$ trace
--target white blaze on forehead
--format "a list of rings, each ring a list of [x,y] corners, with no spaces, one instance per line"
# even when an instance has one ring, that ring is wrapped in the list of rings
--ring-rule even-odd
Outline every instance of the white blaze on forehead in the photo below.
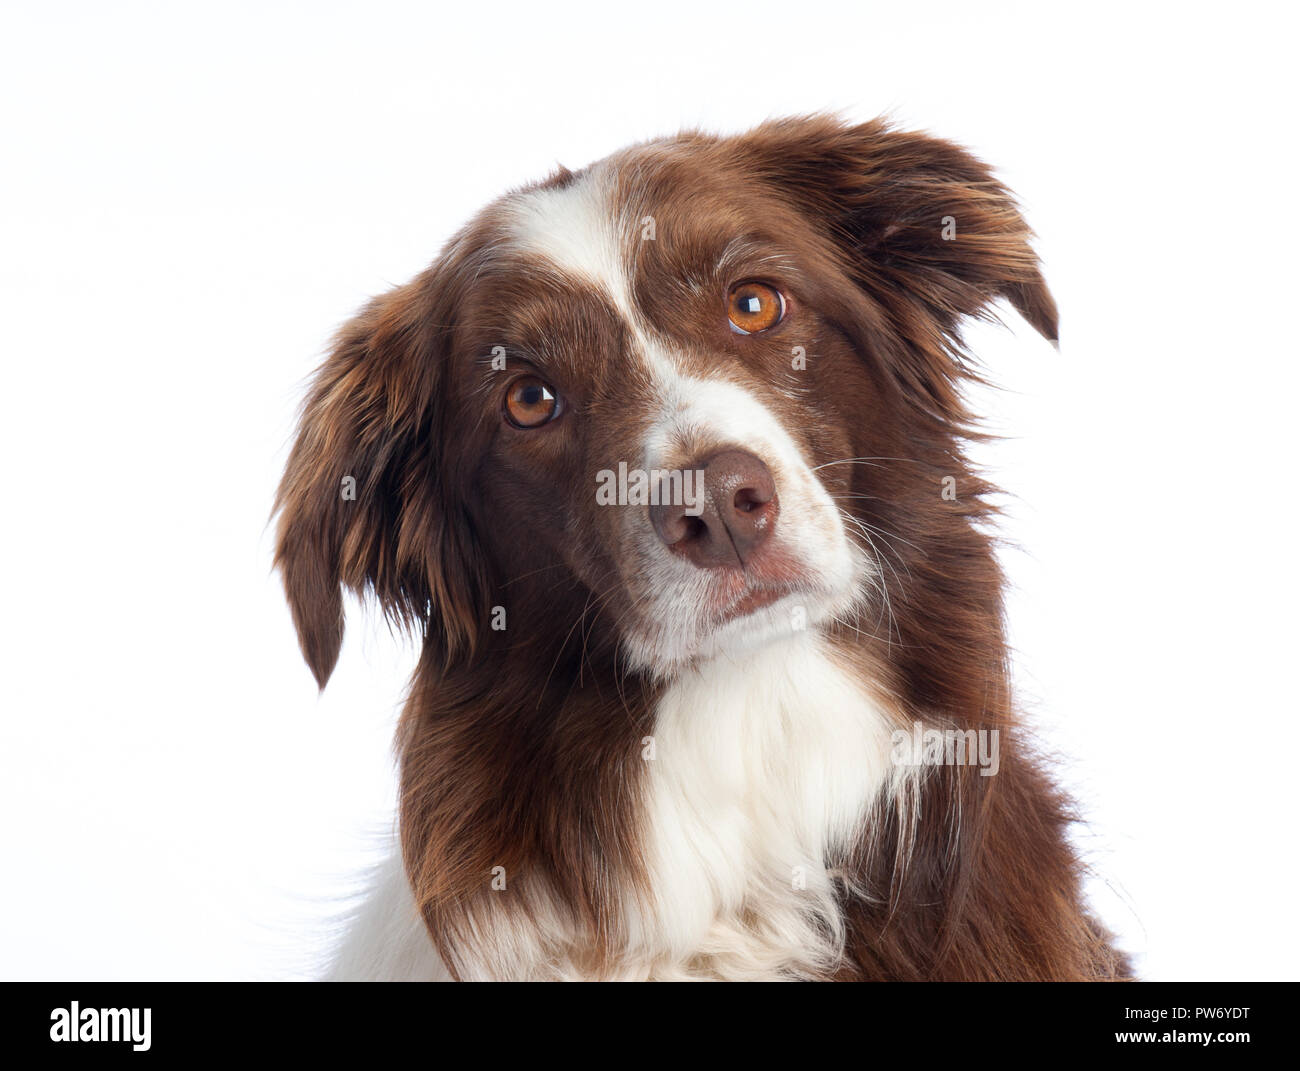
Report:
[[[642,241],[640,220],[630,216],[616,194],[612,164],[603,162],[592,165],[567,185],[528,191],[507,202],[506,210],[513,223],[512,234],[519,250],[535,256],[567,275],[585,281],[613,305],[636,342],[630,359],[639,361],[652,376],[666,405],[681,394],[679,356],[659,338],[638,311],[632,294],[631,264],[636,242]]]
[[[632,312],[631,290],[625,251],[635,236],[627,232],[631,222],[625,222],[604,167],[597,163],[564,186],[532,190],[511,199],[505,207],[513,222],[513,236],[520,249],[543,259],[562,272],[586,280],[608,298],[633,327],[639,326]]]

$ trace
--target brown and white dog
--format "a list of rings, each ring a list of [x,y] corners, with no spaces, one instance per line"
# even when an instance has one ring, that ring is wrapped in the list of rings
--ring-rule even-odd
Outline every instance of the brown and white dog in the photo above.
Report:
[[[975,434],[961,389],[974,374],[959,342],[959,323],[1005,297],[1042,335],[1056,339],[1056,312],[1015,202],[984,165],[947,141],[818,116],[770,123],[740,137],[689,134],[637,146],[496,200],[452,240],[429,270],[372,302],[343,329],[313,384],[281,489],[277,558],[307,662],[323,687],[343,640],[343,589],[372,594],[387,615],[418,630],[423,650],[400,728],[401,851],[345,943],[335,977],[493,979],[1113,979],[1130,969],[1081,899],[1081,865],[1066,837],[1072,814],[1031,753],[1009,695],[1001,577],[988,527],[992,487],[973,471],[962,448]],[[963,760],[961,744],[993,739],[996,764]]]

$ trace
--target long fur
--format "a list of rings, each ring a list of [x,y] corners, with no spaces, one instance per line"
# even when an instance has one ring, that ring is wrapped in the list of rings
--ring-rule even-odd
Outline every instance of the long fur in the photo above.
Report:
[[[366,977],[440,961],[457,978],[788,978],[930,980],[1122,979],[1131,969],[1081,898],[1081,865],[1067,838],[1074,815],[1025,738],[1010,694],[990,485],[969,463],[963,447],[978,434],[962,388],[977,376],[959,327],[1003,298],[1053,341],[1058,320],[1021,215],[1007,190],[967,151],[926,135],[814,117],[771,122],[737,138],[693,133],[640,146],[501,198],[456,236],[425,274],[375,300],[343,329],[313,385],[279,494],[279,564],[306,660],[323,688],[343,641],[343,588],[365,595],[422,636],[423,651],[400,727],[402,862],[339,971]],[[785,601],[737,624],[710,625],[707,583],[655,544],[643,514],[594,507],[592,474],[622,459],[687,463],[704,448],[737,441],[769,461],[781,490],[780,531],[802,563]],[[524,436],[502,426],[491,354],[501,346],[512,368],[543,369],[577,398],[555,430]],[[913,726],[1000,733],[1001,769],[992,777],[969,765],[902,766],[890,761],[890,735]],[[770,273],[792,292],[790,320],[762,338],[727,334],[720,298],[735,272]],[[438,953],[367,947],[427,940]],[[795,346],[808,354],[806,370],[790,373]]]

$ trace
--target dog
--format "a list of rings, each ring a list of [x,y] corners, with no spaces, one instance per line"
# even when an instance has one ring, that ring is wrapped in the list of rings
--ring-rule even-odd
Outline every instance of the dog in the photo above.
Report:
[[[489,204],[416,279],[375,299],[342,329],[310,389],[278,496],[277,559],[305,660],[323,689],[341,649],[344,591],[368,597],[422,642],[400,729],[400,848],[340,949],[331,977],[495,979],[1120,980],[1131,965],[1082,897],[1083,865],[1068,839],[1075,816],[1022,729],[1009,687],[1001,573],[994,552],[995,489],[966,458],[979,433],[963,389],[982,376],[961,342],[961,325],[1003,299],[1045,338],[1057,340],[1057,313],[1019,208],[988,167],[954,144],[887,124],[815,116],[771,121],[737,137],[693,132],[633,146],[576,172],[565,169]]]

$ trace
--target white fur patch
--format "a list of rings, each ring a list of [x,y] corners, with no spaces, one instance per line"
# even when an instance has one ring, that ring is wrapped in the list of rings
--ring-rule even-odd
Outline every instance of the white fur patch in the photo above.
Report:
[[[640,323],[633,311],[624,251],[629,241],[630,220],[625,223],[614,200],[611,182],[602,164],[597,163],[565,187],[529,191],[507,201],[504,207],[514,221],[514,238],[520,250],[537,255],[567,273],[584,280],[603,293],[634,328]]]
[[[687,671],[663,696],[655,716],[655,760],[648,762],[649,804],[642,824],[655,901],[639,914],[640,931],[630,936],[630,956],[647,961],[650,977],[765,978],[814,974],[834,964],[844,932],[829,872],[862,825],[868,809],[881,793],[893,792],[908,770],[890,763],[890,720],[868,694],[829,657],[825,641],[817,632],[805,632],[737,657],[721,655],[703,667]]]

